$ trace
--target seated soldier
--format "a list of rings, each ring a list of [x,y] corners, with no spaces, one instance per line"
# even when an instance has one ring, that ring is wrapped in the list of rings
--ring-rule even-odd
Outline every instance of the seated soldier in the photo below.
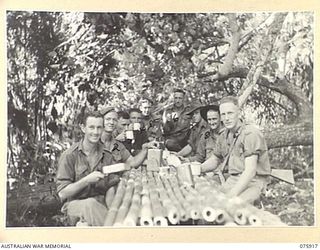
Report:
[[[129,129],[130,122],[130,118],[128,113],[125,111],[119,111],[118,114],[118,120],[117,125],[114,134],[115,138],[116,137],[121,134],[123,135],[119,137],[120,142],[121,141],[125,139],[125,131]]]
[[[202,104],[198,103],[193,106],[193,107],[187,114],[191,115],[192,117],[192,125],[191,130],[188,141],[188,144],[176,154],[180,155],[179,156],[185,157],[189,157],[194,156],[197,150],[199,143],[201,137],[208,128],[209,128],[207,123],[202,117],[200,113],[201,105]]]
[[[115,138],[117,140],[123,143],[123,144],[130,153],[131,153],[132,147],[132,139],[130,136],[131,132],[133,134],[131,130],[129,130],[130,124],[130,119],[129,114],[125,111],[119,111],[118,114],[118,120],[116,128],[114,131],[113,135]],[[103,133],[102,139],[104,142],[105,133]]]
[[[213,154],[210,158],[201,165],[201,171],[204,172],[215,170],[222,161],[219,171],[225,172],[228,169],[229,178],[222,184],[222,190],[230,197],[238,196],[245,201],[252,203],[259,197],[262,190],[268,182],[270,173],[271,172],[268,155],[268,149],[264,138],[260,130],[252,125],[243,124],[240,118],[240,108],[236,97],[229,96],[221,99],[219,107],[222,121],[226,129],[219,135],[218,141]]]
[[[214,150],[216,146],[218,136],[221,131],[221,126],[219,110],[219,106],[217,105],[209,105],[200,109],[200,114],[203,120],[205,120],[208,124],[210,128],[205,131],[201,136],[198,145],[195,156],[189,157],[190,162],[191,161],[196,161],[202,163],[212,155]]]
[[[165,145],[168,150],[178,152],[188,144],[188,139],[190,131],[190,123],[191,119],[190,115],[187,115],[188,110],[188,106],[184,104],[185,96],[185,92],[181,89],[175,89],[173,95],[173,105],[165,110],[164,113],[165,121],[163,125],[163,129],[164,133],[163,135],[165,139]]]
[[[157,138],[161,137],[161,116],[159,115],[155,115],[152,111],[152,107],[153,103],[149,98],[143,97],[140,101],[140,107],[139,107],[142,114],[142,122],[147,133],[148,138],[149,142]]]
[[[129,127],[133,132],[133,137],[131,141],[132,148],[131,151],[132,155],[137,155],[141,150],[144,143],[148,142],[148,136],[143,123],[142,120],[142,114],[140,110],[135,108],[129,110],[129,114],[130,120],[131,123]]]
[[[112,155],[110,151],[106,149],[100,140],[103,129],[103,116],[98,112],[90,112],[85,114],[81,125],[81,129],[84,134],[83,139],[79,142],[74,144],[61,155],[58,165],[57,178],[57,191],[60,198],[63,203],[62,211],[67,214],[71,225],[75,225],[80,218],[85,220],[89,226],[102,226],[107,212],[107,208],[104,201],[104,196],[108,185],[111,186],[111,179],[106,178],[102,171],[102,167],[108,165],[112,165]],[[102,180],[102,192],[98,185]],[[113,184],[118,183],[119,179],[118,177]]]
[[[142,149],[137,155],[133,157],[123,144],[123,143],[115,139],[113,134],[115,129],[116,129],[116,125],[118,121],[118,115],[113,107],[110,107],[100,112],[104,115],[104,137],[103,141],[106,147],[112,154],[113,163],[124,163],[130,168],[135,168],[140,166],[147,156],[147,152],[148,148],[152,148],[155,144],[152,142],[143,144]]]

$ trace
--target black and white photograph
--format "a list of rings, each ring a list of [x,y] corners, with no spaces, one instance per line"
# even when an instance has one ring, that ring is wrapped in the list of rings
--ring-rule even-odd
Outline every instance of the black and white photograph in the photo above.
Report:
[[[52,228],[71,227],[125,228],[158,227],[178,228],[265,227],[316,227],[315,198],[313,117],[314,45],[314,13],[306,11],[213,12],[175,13],[64,11],[6,10],[7,131],[6,166],[6,196],[5,228],[48,227]]]

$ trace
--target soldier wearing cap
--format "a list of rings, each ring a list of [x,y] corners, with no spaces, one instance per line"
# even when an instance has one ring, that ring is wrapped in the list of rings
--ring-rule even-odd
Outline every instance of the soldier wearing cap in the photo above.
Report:
[[[125,163],[128,169],[137,167],[141,165],[147,155],[147,149],[154,146],[153,142],[143,144],[141,152],[133,157],[123,144],[123,143],[115,139],[113,133],[116,127],[118,120],[118,115],[113,107],[109,107],[104,110],[100,111],[104,117],[104,132],[102,140],[106,147],[112,154],[113,163]]]
[[[179,151],[188,144],[188,140],[190,132],[190,127],[191,117],[187,114],[189,107],[185,103],[185,92],[181,89],[175,89],[173,95],[173,106],[172,106],[164,111],[164,115],[166,119],[165,124],[164,122],[163,129],[164,133],[163,135],[165,139],[165,144],[168,150],[174,151],[178,152]]]
[[[178,152],[178,155],[184,157],[190,156],[194,156],[197,150],[199,143],[201,137],[208,128],[209,128],[207,123],[202,117],[200,113],[200,110],[202,107],[201,103],[197,103],[193,105],[193,106],[188,112],[187,114],[192,116],[192,124],[190,134],[188,141],[188,143],[183,149]]]
[[[260,196],[261,191],[268,182],[270,173],[271,172],[268,155],[268,149],[264,138],[260,130],[253,125],[245,124],[240,120],[240,108],[236,97],[229,96],[222,99],[219,106],[222,121],[226,129],[219,135],[217,145],[212,156],[201,165],[201,171],[204,172],[215,170],[221,162],[220,171],[224,172],[227,171],[229,175],[228,179],[222,184],[222,190],[230,197],[238,196],[244,200],[251,203]]]
[[[210,128],[203,132],[203,133],[200,138],[198,146],[196,151],[196,155],[192,157],[189,157],[190,161],[196,161],[202,163],[206,160],[212,155],[214,150],[217,146],[217,140],[218,136],[221,131],[221,126],[219,110],[219,106],[216,104],[212,105],[209,105],[201,108],[200,110],[200,114],[203,120],[205,120]]]
[[[107,191],[112,185],[116,185],[119,181],[119,176],[113,175],[105,176],[102,172],[102,167],[108,165],[112,165],[112,154],[110,150],[106,149],[100,140],[103,129],[103,116],[98,112],[87,112],[84,116],[80,126],[84,134],[83,139],[79,142],[74,144],[61,155],[58,165],[57,178],[57,192],[61,200],[64,204],[61,210],[68,216],[70,225],[75,225],[80,218],[88,223],[89,226],[102,226],[107,213],[107,209],[104,198]]]

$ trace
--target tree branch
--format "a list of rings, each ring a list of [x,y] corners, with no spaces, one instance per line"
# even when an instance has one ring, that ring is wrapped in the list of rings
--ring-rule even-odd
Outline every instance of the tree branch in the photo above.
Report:
[[[287,13],[276,13],[273,21],[270,26],[269,30],[262,42],[260,46],[260,52],[257,57],[252,67],[248,73],[246,80],[239,92],[239,106],[243,106],[251,93],[259,78],[262,72],[264,66],[272,51],[274,43],[281,29]]]
[[[264,86],[285,96],[296,105],[297,110],[299,119],[311,119],[313,110],[311,105],[303,91],[299,87],[285,79],[279,79],[275,82],[271,82],[266,79],[267,78],[261,77],[258,83],[260,86]]]
[[[212,79],[213,80],[217,80],[224,77],[224,76],[229,74],[231,72],[234,59],[235,59],[238,49],[241,33],[239,28],[237,24],[236,15],[232,13],[231,13],[227,15],[229,19],[229,24],[232,34],[232,36],[230,42],[230,46],[227,53],[225,57],[224,63],[220,66],[218,72],[214,73]],[[204,77],[200,74],[200,78]]]

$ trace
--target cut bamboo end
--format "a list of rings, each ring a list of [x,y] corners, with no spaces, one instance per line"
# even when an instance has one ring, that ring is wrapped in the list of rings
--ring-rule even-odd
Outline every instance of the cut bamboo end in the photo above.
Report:
[[[217,224],[223,224],[225,223],[227,218],[227,214],[225,210],[219,209],[217,209],[216,212],[216,220],[215,220]]]
[[[235,212],[234,217],[234,221],[239,225],[246,225],[247,223],[247,214],[245,210],[243,209],[239,209]]]
[[[248,219],[249,224],[253,226],[261,226],[263,225],[262,221],[258,216],[254,215],[250,215]]]
[[[154,221],[154,226],[168,226],[168,222],[166,218],[161,216],[156,216],[158,217],[155,217],[153,221]]]
[[[178,224],[179,220],[180,220],[180,216],[178,211],[176,209],[172,209],[168,211],[168,219],[170,223],[174,225]]]
[[[200,210],[196,208],[192,208],[190,211],[190,216],[193,220],[197,220],[201,218],[201,214]]]
[[[189,218],[185,210],[183,209],[181,209],[180,212],[180,219],[182,222],[186,222]]]
[[[144,226],[148,227],[149,226],[153,226],[153,219],[152,221],[151,217],[141,217],[140,220],[140,226]]]
[[[215,221],[217,217],[217,213],[216,210],[210,207],[205,207],[202,211],[202,215],[203,219],[207,221],[207,222],[211,222]]]

